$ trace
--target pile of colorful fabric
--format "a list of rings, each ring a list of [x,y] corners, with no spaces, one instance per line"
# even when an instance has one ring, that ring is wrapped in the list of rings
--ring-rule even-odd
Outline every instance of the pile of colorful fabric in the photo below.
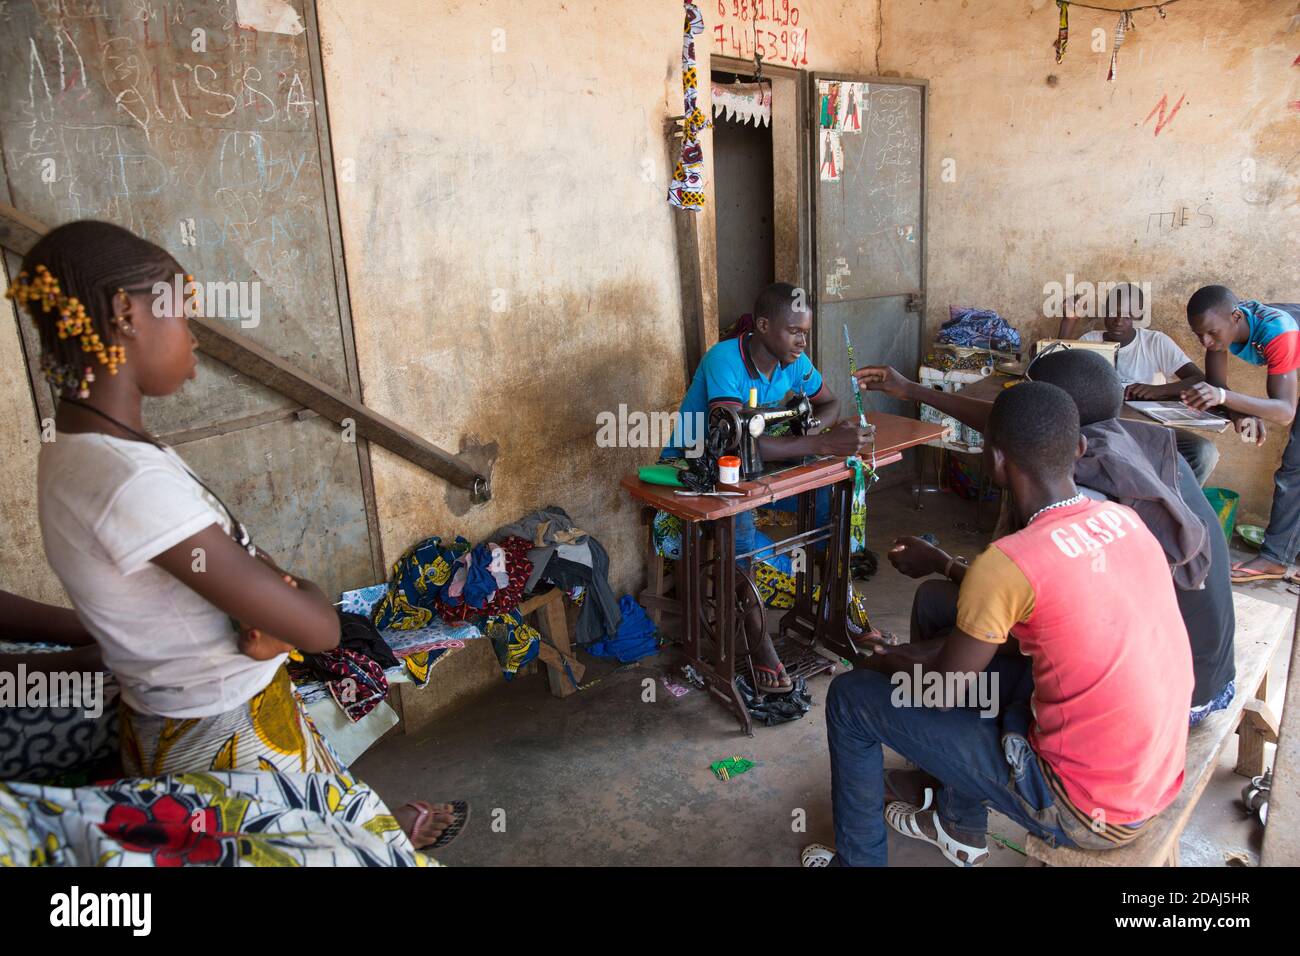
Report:
[[[616,634],[620,623],[619,605],[608,582],[609,557],[604,548],[596,538],[576,526],[564,510],[556,505],[549,505],[497,530],[495,539],[516,537],[531,542],[526,556],[532,564],[532,572],[525,585],[524,593],[531,593],[541,584],[550,584],[570,592],[581,587],[585,596],[576,627],[576,643],[587,645]]]
[[[341,634],[339,646],[326,652],[304,655],[301,663],[290,663],[290,673],[297,684],[312,679],[323,681],[329,693],[351,721],[356,722],[371,712],[387,697],[389,685],[385,672],[387,668],[399,666],[398,659],[367,617],[340,611]]]
[[[936,343],[1006,352],[1016,352],[1020,349],[1021,341],[1019,333],[994,311],[950,306],[950,320],[942,326],[936,338]]]
[[[456,623],[509,612],[518,605],[533,568],[527,556],[531,543],[521,538],[507,538],[499,543],[488,542],[472,548],[465,538],[458,536],[450,546],[444,546],[440,537],[432,536],[413,546],[394,564],[385,596],[373,607],[372,620],[379,630],[415,630],[428,626],[436,615],[445,622]]]

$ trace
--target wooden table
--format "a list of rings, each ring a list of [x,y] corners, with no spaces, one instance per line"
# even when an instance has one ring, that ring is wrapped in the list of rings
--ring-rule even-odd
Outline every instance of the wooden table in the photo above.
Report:
[[[682,520],[682,543],[676,578],[678,596],[675,609],[681,611],[685,654],[711,693],[732,710],[746,734],[752,735],[751,716],[735,685],[738,632],[743,625],[737,603],[738,563],[757,552],[735,553],[735,516],[783,499],[799,496],[796,534],[774,545],[759,548],[769,558],[825,544],[820,564],[821,595],[814,608],[812,574],[797,569],[794,607],[781,619],[780,631],[811,648],[821,647],[833,655],[853,659],[860,650],[849,639],[846,628],[849,576],[849,521],[852,471],[843,458],[825,457],[803,464],[780,468],[739,486],[743,498],[678,497],[675,488],[641,482],[634,474],[623,478],[621,486],[649,509],[666,511]],[[866,416],[876,428],[874,459],[876,469],[901,460],[903,450],[932,440],[942,434],[943,427],[881,412]],[[817,491],[830,488],[830,523],[814,527]]]

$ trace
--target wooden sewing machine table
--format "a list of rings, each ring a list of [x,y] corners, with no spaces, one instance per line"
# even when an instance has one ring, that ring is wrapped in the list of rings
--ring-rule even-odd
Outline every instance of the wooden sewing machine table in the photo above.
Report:
[[[780,469],[738,486],[744,497],[681,497],[673,487],[644,483],[631,474],[620,485],[652,513],[660,509],[682,520],[682,542],[676,578],[676,601],[650,590],[642,594],[642,603],[653,611],[673,610],[681,614],[685,655],[709,691],[733,711],[746,734],[752,735],[752,718],[736,686],[737,638],[743,625],[736,600],[738,577],[737,562],[758,552],[735,553],[735,516],[798,495],[797,531],[787,539],[759,548],[766,559],[802,549],[811,557],[818,545],[825,544],[820,561],[821,594],[814,608],[812,575],[805,570],[796,572],[795,604],[781,619],[779,632],[827,657],[853,659],[858,652],[847,635],[846,618],[849,586],[849,526],[853,473],[843,458],[827,457]],[[870,413],[867,420],[876,427],[874,460],[877,469],[901,460],[903,450],[938,438],[944,431],[942,426],[884,413]],[[814,528],[817,491],[830,487],[830,521]],[[651,560],[663,564],[651,550]]]

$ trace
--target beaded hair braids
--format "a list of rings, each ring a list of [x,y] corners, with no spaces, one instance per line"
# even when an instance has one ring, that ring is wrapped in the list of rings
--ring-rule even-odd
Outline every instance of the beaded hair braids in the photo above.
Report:
[[[170,282],[184,271],[167,251],[117,225],[84,219],[57,227],[40,239],[23,260],[20,273],[5,294],[30,313],[40,333],[43,372],[62,395],[87,398],[98,367],[113,375],[126,360],[124,347],[117,343],[113,305],[116,295],[151,291],[155,282]]]

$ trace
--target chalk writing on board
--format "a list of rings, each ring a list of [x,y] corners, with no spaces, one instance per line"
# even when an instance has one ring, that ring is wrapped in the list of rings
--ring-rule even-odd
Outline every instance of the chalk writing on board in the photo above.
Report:
[[[116,222],[171,249],[189,269],[207,281],[260,281],[272,298],[258,335],[308,370],[333,383],[346,382],[336,326],[304,318],[338,314],[334,283],[307,279],[333,273],[317,126],[317,107],[306,35],[266,34],[236,26],[234,2],[199,4],[160,0],[35,0],[21,4],[0,2],[0,144],[14,204],[50,223],[90,217]],[[206,388],[203,384],[165,413],[171,421],[186,421]],[[260,409],[261,399],[236,398],[223,390],[223,408],[235,415]]]
[[[837,271],[821,270],[826,298],[845,301],[878,291],[912,288],[919,282],[921,202],[922,98],[916,87],[874,83],[865,88],[869,100],[862,105],[863,133],[841,136],[843,156],[840,184],[818,184],[818,251],[820,260],[828,265],[842,260],[853,277],[851,289]]]

